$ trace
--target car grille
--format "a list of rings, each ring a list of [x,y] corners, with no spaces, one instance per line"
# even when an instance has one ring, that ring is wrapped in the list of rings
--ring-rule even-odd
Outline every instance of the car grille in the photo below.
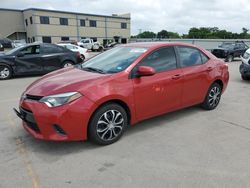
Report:
[[[20,108],[20,112],[23,117],[22,120],[23,118],[23,120],[29,128],[38,133],[40,133],[40,130],[34,118],[32,111],[25,109],[21,107]]]
[[[25,100],[26,99],[38,101],[42,98],[44,97],[42,96],[38,96],[26,94]]]

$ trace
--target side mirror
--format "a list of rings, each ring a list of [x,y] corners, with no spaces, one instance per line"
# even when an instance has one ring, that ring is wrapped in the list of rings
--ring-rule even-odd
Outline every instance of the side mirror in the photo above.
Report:
[[[147,66],[139,66],[137,73],[138,78],[139,77],[146,76],[151,76],[155,74],[156,72],[154,68]]]
[[[15,56],[19,57],[23,57],[25,54],[22,52],[17,52],[19,53]]]

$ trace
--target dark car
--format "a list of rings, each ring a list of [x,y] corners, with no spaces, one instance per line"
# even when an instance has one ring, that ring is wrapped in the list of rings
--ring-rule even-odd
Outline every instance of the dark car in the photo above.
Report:
[[[0,44],[0,51],[4,51],[4,48],[2,44]]]
[[[2,44],[3,48],[12,48],[13,46],[12,45],[12,41],[10,39],[6,38],[1,38],[0,40],[0,44]]]
[[[221,58],[225,58],[226,63],[227,62],[231,62],[233,61],[235,57],[241,57],[249,47],[242,41],[238,41],[234,42],[225,42],[216,49],[213,49],[212,52],[216,57]]]
[[[65,67],[74,65],[78,63],[82,62],[82,60],[79,53],[73,52],[67,49],[53,44],[37,43],[22,46],[11,50],[5,53],[0,54],[0,80],[6,79],[10,78],[15,75],[32,75],[43,74]]]

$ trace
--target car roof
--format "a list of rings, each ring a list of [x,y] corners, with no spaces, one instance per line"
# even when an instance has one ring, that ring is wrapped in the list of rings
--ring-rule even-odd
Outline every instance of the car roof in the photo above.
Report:
[[[193,47],[197,48],[197,47],[193,45],[188,43],[176,42],[139,42],[135,43],[131,43],[123,45],[123,46],[132,47],[136,47],[140,48],[138,47],[145,48],[155,48],[167,46],[184,46]]]

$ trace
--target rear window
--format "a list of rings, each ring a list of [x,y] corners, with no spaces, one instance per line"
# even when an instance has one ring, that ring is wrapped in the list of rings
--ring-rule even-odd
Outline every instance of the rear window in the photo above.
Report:
[[[202,60],[201,52],[198,49],[190,47],[180,47],[179,45],[178,49],[180,58],[180,61],[181,67],[188,67],[198,65],[200,65],[204,63],[203,61],[207,61],[205,57],[204,56]]]
[[[41,52],[45,54],[48,53],[48,54],[55,53],[60,53],[65,51],[63,47],[58,46],[54,45],[43,45],[42,48]]]

